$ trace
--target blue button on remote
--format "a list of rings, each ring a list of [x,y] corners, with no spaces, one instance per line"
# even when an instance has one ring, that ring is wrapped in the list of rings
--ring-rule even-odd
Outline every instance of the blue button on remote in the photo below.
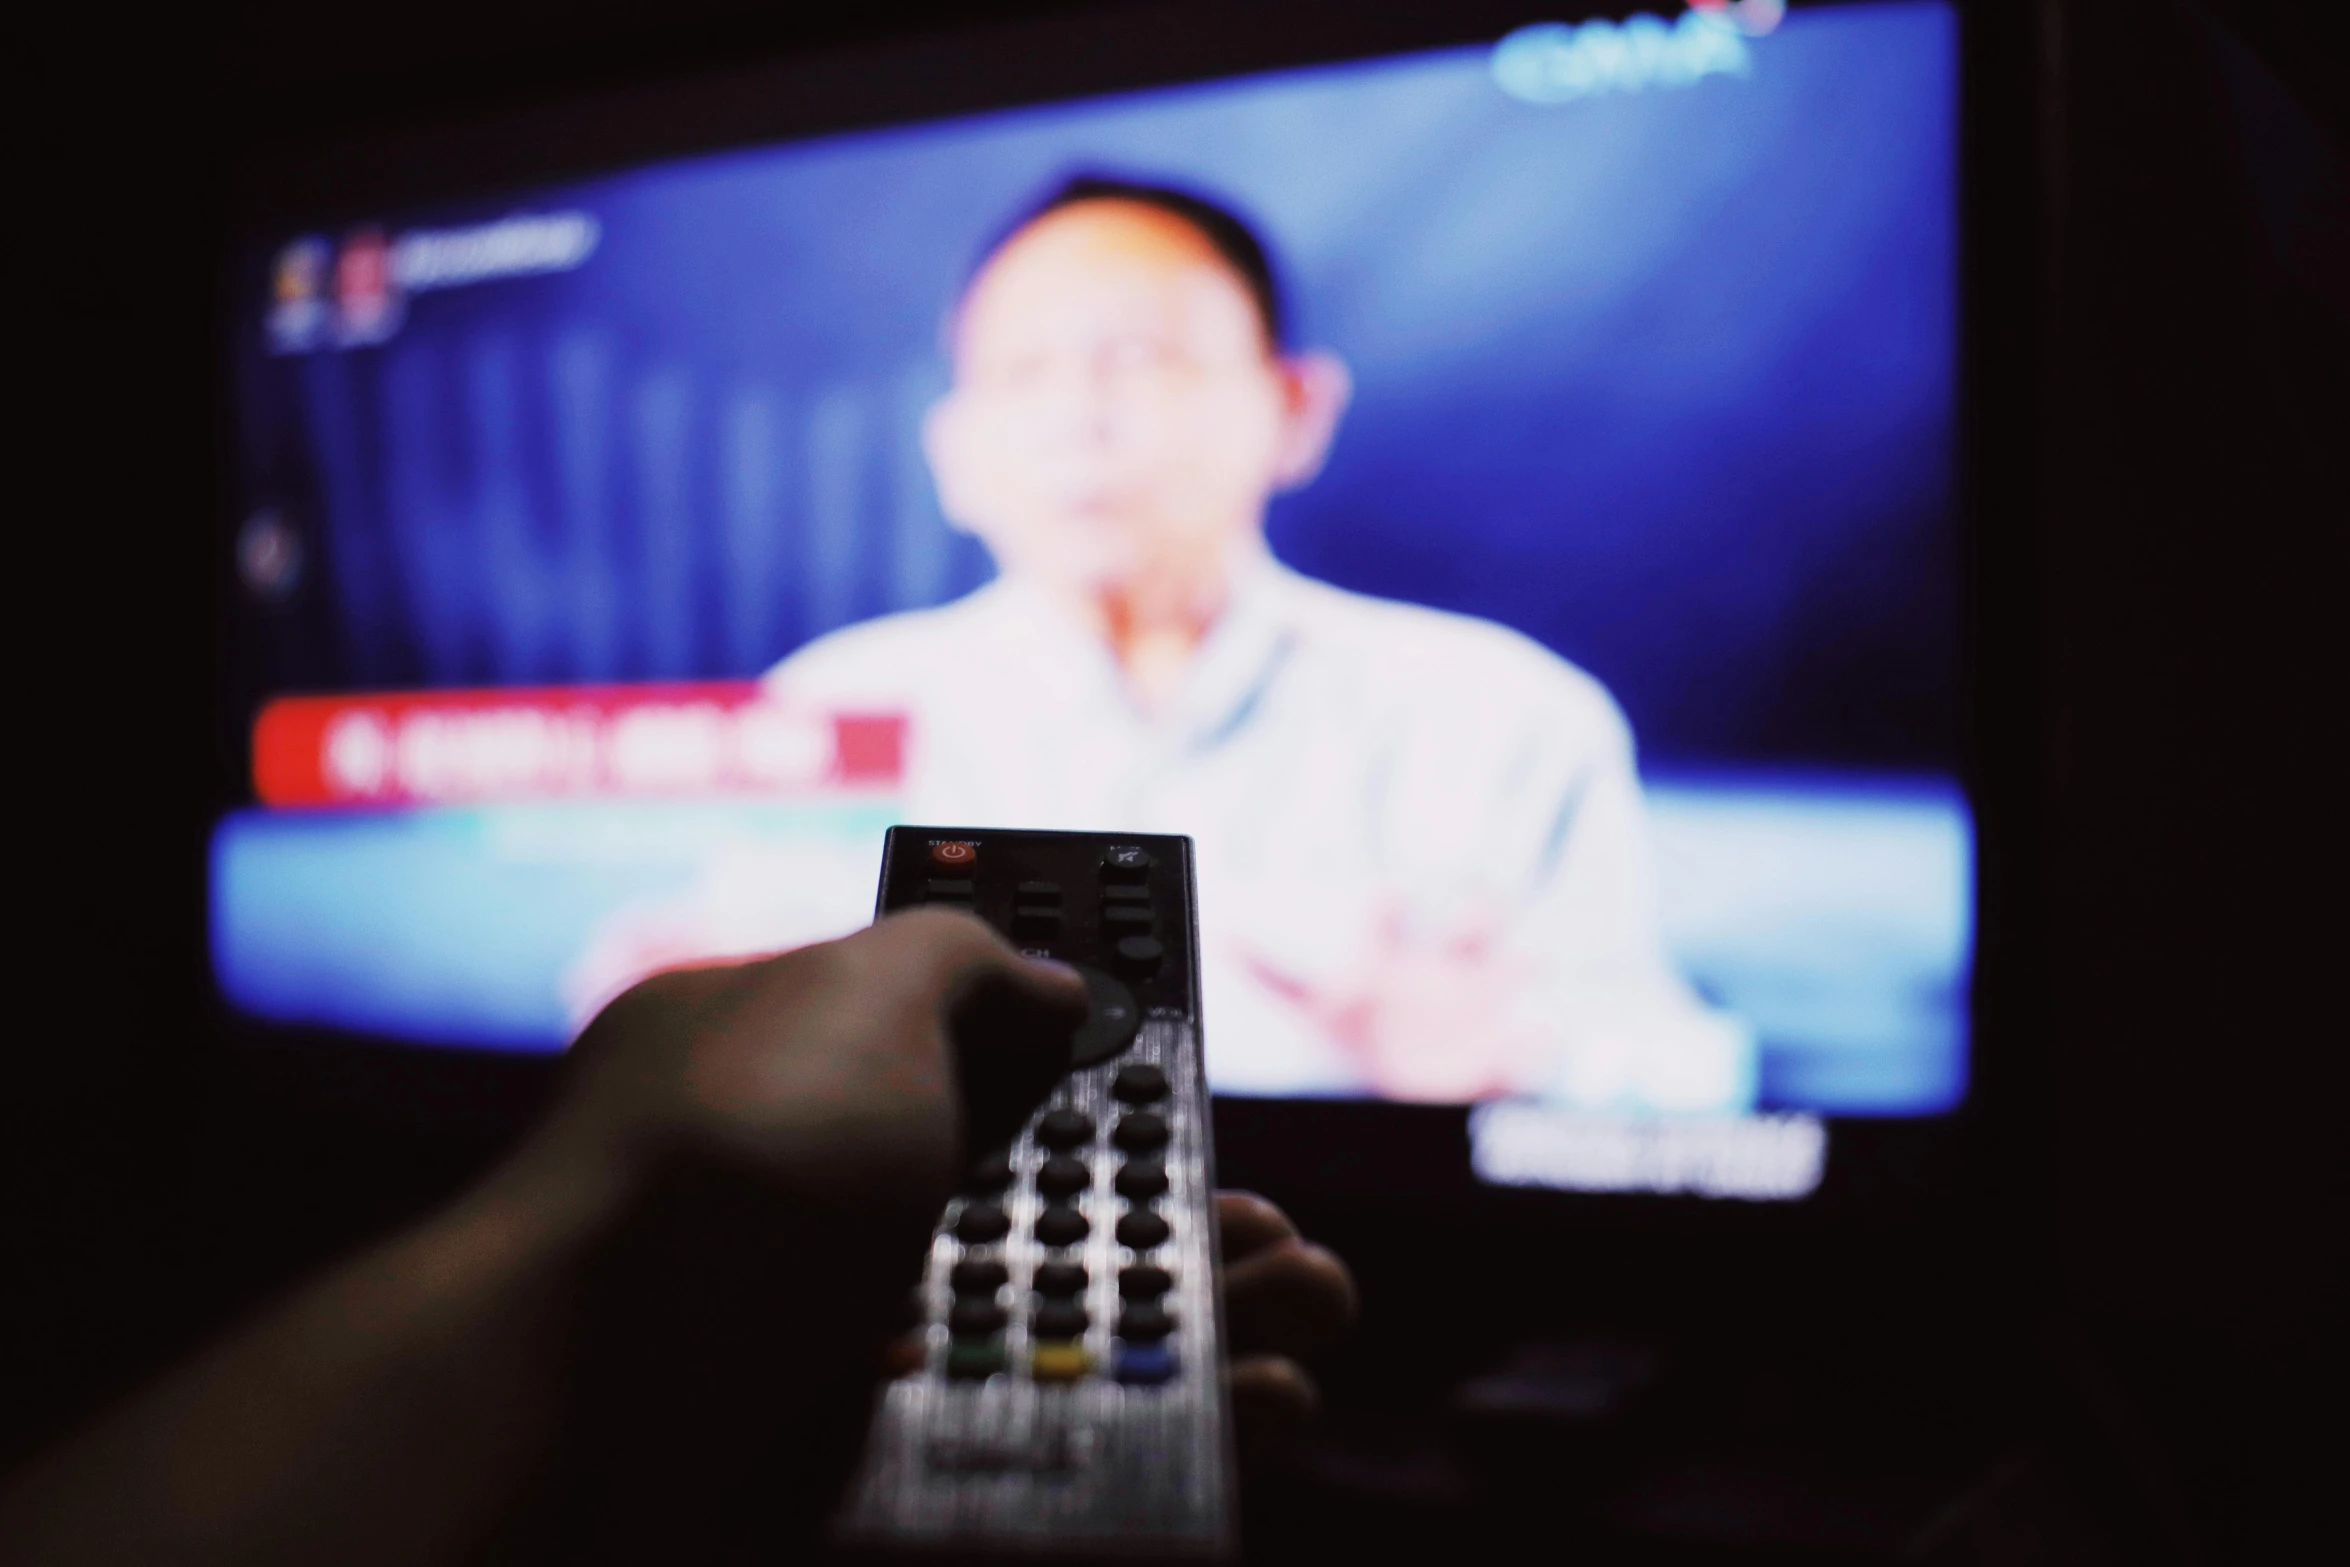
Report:
[[[1115,1365],[1115,1378],[1122,1383],[1140,1385],[1157,1385],[1172,1380],[1178,1371],[1174,1349],[1165,1344],[1130,1344],[1122,1341],[1119,1345]]]

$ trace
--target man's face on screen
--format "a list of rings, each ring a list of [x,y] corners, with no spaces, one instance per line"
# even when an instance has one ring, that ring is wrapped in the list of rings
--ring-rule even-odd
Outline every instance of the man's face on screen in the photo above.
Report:
[[[1121,587],[1163,573],[1186,576],[1259,526],[1270,494],[1312,475],[1343,397],[1343,370],[1277,355],[1245,284],[1191,225],[1145,204],[1105,200],[1060,208],[1013,236],[982,269],[962,303],[953,334],[954,386],[927,423],[926,444],[947,515],[983,537],[1005,569],[1078,590]]]

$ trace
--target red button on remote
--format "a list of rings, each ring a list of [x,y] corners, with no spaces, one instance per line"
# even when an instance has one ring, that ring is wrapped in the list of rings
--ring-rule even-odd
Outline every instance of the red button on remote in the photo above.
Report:
[[[958,872],[967,871],[975,865],[978,846],[966,841],[946,841],[931,844],[929,852],[931,862],[935,867]]]

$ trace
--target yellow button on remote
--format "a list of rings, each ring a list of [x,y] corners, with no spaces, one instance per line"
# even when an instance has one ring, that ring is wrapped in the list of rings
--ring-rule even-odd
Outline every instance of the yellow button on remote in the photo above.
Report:
[[[1031,1373],[1034,1380],[1041,1382],[1065,1382],[1083,1378],[1091,1368],[1084,1346],[1077,1343],[1040,1344],[1033,1349],[1031,1357]]]

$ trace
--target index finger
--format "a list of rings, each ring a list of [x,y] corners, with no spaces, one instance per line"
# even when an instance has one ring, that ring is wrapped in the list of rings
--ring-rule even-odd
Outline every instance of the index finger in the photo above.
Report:
[[[1069,1069],[1072,1038],[1088,1007],[1086,986],[1073,969],[1017,956],[993,931],[968,915],[915,910],[882,923],[875,940],[887,953],[887,961],[904,963],[911,982],[928,987],[928,1000],[949,1038],[954,1081],[961,1109],[966,1152],[1011,1139]]]
[[[1216,1192],[1216,1209],[1223,1254],[1228,1264],[1283,1240],[1297,1239],[1299,1231],[1278,1206],[1256,1193],[1227,1189]]]
[[[991,927],[970,914],[940,909],[913,909],[887,915],[848,941],[880,947],[907,984],[926,992],[949,1009],[976,988],[992,980],[1011,984],[1049,1009],[1081,1015],[1087,1003],[1084,982],[1070,966],[1048,959],[1031,959],[1018,953]]]

